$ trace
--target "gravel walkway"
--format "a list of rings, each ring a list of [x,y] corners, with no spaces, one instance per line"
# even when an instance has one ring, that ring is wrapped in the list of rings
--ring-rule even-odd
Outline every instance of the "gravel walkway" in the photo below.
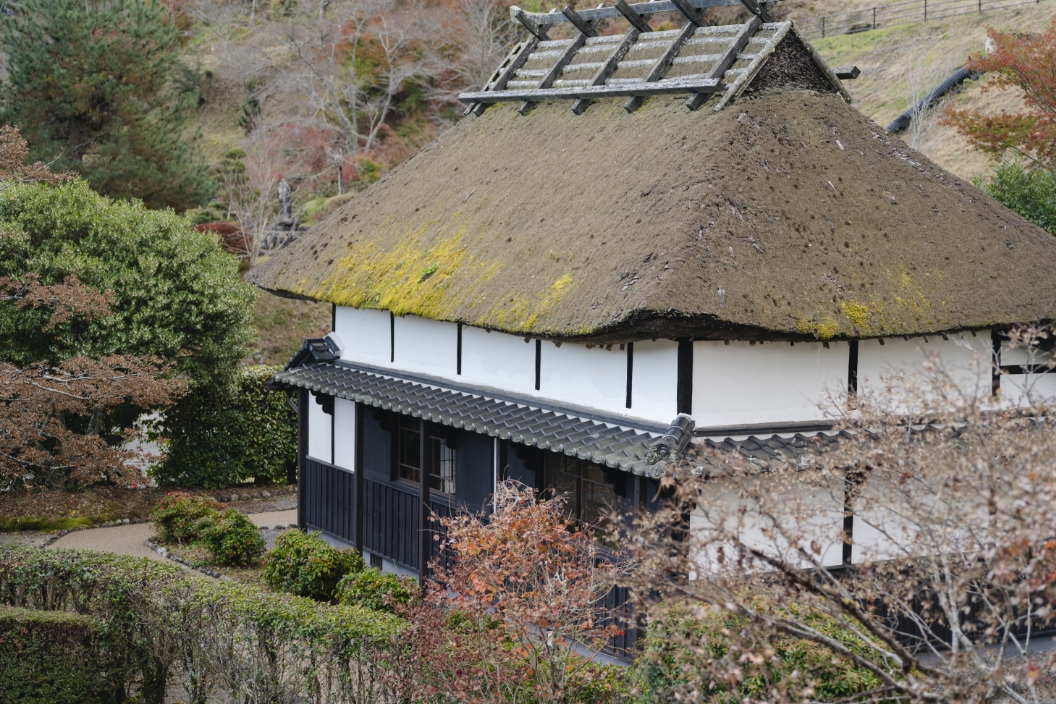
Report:
[[[165,561],[162,557],[145,546],[143,542],[154,534],[153,527],[148,523],[143,523],[90,529],[72,532],[60,538],[49,546],[53,548],[67,548],[85,550],[91,550],[143,557],[160,561]],[[297,522],[296,510],[287,510],[248,514],[248,518],[259,527],[288,526]]]

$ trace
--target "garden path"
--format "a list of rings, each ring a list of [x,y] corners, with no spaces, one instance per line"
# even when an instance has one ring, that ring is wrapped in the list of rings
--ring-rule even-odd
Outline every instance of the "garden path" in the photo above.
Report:
[[[134,524],[97,528],[72,532],[60,538],[48,547],[93,550],[142,557],[160,561],[165,559],[145,546],[143,542],[154,534],[154,530],[150,523]],[[248,518],[257,526],[268,527],[296,524],[297,519],[296,510],[287,510],[248,514]]]

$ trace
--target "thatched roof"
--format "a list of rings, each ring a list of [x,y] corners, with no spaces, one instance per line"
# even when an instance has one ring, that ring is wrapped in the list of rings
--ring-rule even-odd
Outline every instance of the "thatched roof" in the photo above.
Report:
[[[877,337],[984,328],[1056,317],[1056,239],[910,149],[846,103],[794,32],[787,35],[739,97],[721,110],[684,108],[684,97],[651,97],[633,114],[622,110],[623,99],[600,99],[580,116],[566,102],[544,103],[522,116],[513,102],[490,107],[479,117],[468,117],[250,274],[252,282],[274,292],[358,307],[372,307],[532,336],[602,342],[649,337],[690,337],[713,339],[777,339]]]

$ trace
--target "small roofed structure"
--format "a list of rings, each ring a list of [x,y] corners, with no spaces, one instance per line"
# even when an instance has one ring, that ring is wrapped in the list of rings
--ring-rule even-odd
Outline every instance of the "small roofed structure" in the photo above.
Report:
[[[428,537],[430,516],[484,508],[496,481],[506,477],[567,494],[572,518],[589,523],[615,506],[631,514],[651,508],[664,469],[710,448],[753,455],[761,462],[798,460],[837,438],[827,403],[847,404],[857,392],[880,388],[886,374],[919,368],[926,355],[939,354],[957,367],[956,378],[1014,405],[1022,402],[1031,383],[1056,394],[1056,376],[1002,342],[1007,326],[1056,318],[1056,239],[907,147],[852,107],[839,76],[855,77],[857,69],[830,69],[790,22],[772,22],[769,3],[744,2],[753,14],[742,25],[704,26],[700,10],[733,0],[665,0],[631,5],[621,0],[612,6],[542,15],[512,10],[528,31],[483,88],[462,95],[467,117],[249,274],[250,280],[273,293],[333,303],[333,332],[304,346],[275,380],[276,387],[297,395],[300,412],[300,523],[363,550],[385,568],[421,572],[437,549]],[[660,10],[684,15],[681,29],[653,32],[646,17]],[[598,19],[624,17],[624,34],[594,36]],[[550,39],[556,23],[575,28],[570,38]]]

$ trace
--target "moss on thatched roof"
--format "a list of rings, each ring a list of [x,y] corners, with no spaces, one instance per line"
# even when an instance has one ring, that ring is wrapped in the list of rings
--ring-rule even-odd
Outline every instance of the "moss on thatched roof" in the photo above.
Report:
[[[687,111],[683,98],[652,98],[631,115],[616,100],[600,101],[577,117],[566,102],[544,103],[523,117],[511,103],[466,119],[251,273],[249,279],[267,290],[349,306],[378,308],[531,336],[598,341],[687,336],[710,339],[779,339],[876,337],[983,328],[1056,317],[1056,240],[887,134],[833,92],[787,68],[804,47],[791,44],[762,70],[747,92],[724,109]]]

